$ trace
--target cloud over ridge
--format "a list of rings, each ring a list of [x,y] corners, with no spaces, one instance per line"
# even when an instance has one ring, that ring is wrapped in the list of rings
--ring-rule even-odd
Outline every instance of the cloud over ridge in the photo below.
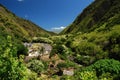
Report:
[[[62,30],[66,28],[63,26],[59,27],[55,27],[51,29],[53,30]]]
[[[51,28],[51,32],[52,31],[56,33],[59,33],[60,32],[67,27],[62,26],[60,27],[55,27]]]

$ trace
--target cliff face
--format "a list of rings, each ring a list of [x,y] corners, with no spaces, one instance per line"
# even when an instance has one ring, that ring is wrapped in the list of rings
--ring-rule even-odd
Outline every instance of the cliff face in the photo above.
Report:
[[[27,39],[33,37],[48,36],[53,35],[54,33],[47,31],[39,27],[39,26],[28,20],[23,19],[17,16],[5,8],[4,6],[0,5],[0,32],[1,34],[5,34],[5,33],[13,36],[17,38],[23,39]]]
[[[120,1],[118,0],[95,0],[95,1],[86,8],[85,8],[81,14],[77,17],[73,23],[61,32],[61,34],[71,33],[82,32],[89,32],[95,29],[100,25],[107,22],[110,18],[114,17],[119,15],[120,11]]]

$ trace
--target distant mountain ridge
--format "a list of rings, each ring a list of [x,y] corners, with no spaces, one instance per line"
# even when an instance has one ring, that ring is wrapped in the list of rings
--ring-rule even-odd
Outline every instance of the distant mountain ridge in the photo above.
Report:
[[[61,32],[60,34],[76,33],[77,32],[89,32],[95,29],[106,22],[109,22],[111,18],[115,18],[112,20],[112,23],[118,21],[117,19],[119,19],[120,13],[120,1],[118,0],[95,0],[95,1],[86,8],[85,8],[81,14],[76,18],[74,22]]]
[[[34,37],[36,37],[45,36],[43,37],[53,35],[55,34],[52,32],[47,31],[43,29],[37,25],[32,22],[28,20],[23,19],[17,16],[13,13],[11,12],[2,5],[0,3],[0,33],[2,34],[6,33],[20,39],[26,39]]]

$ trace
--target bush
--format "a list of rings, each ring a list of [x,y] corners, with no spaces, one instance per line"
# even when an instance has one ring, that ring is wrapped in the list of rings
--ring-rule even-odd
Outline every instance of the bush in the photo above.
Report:
[[[64,47],[62,45],[57,45],[56,47],[58,55],[59,54],[64,54]]]
[[[90,42],[84,41],[82,41],[78,46],[77,45],[75,49],[76,55],[74,57],[74,61],[80,64],[82,64],[86,66],[87,65],[89,65],[93,63],[94,62],[96,61],[94,60],[100,60],[98,59],[106,58],[108,55],[108,53],[102,50],[102,48],[100,46]],[[81,56],[77,56],[77,54],[79,55]]]
[[[22,61],[21,57],[18,61],[17,54],[17,50],[16,46],[12,43],[12,40],[10,36],[8,36],[7,39],[3,38],[2,39],[1,37],[2,41],[0,44],[0,80],[27,80],[26,68],[22,62]],[[16,43],[15,41],[14,43]]]
[[[110,51],[109,57],[112,58],[113,58],[120,61],[120,45],[116,44],[111,46],[112,47]]]
[[[103,52],[100,47],[100,46],[93,44],[95,43],[89,43],[91,42],[83,41],[85,42],[81,42],[76,49],[76,52],[80,54],[80,55],[84,55],[95,56],[97,54],[102,54]]]
[[[60,76],[60,80],[76,80],[73,76],[69,76],[65,75],[61,77]]]
[[[110,75],[115,75],[115,74],[119,75],[120,73],[120,62],[116,60],[112,59],[102,59],[96,62],[92,65],[86,68],[86,70],[95,70],[97,72],[97,76],[99,76],[103,74],[103,73],[107,73],[107,72],[112,74]]]
[[[19,55],[28,55],[28,49],[21,43],[22,44],[17,44],[17,54],[19,58]]]
[[[120,76],[119,73],[120,75],[120,62],[116,60],[112,59],[102,59],[98,61],[91,65],[87,67],[83,67],[82,69],[76,71],[75,76],[76,80],[119,80]]]
[[[78,56],[74,58],[74,61],[79,64],[86,66],[91,64],[95,62],[96,58],[95,57],[87,56]]]
[[[113,30],[110,32],[109,37],[109,44],[108,49],[110,54],[109,55],[110,58],[113,58],[117,60],[120,60],[120,36],[119,29],[120,31],[120,26],[114,26]]]
[[[101,80],[113,80],[113,75],[112,77],[111,73],[106,72],[108,73],[104,73],[98,78]]]
[[[37,72],[35,73],[39,74],[45,70],[45,66],[42,61],[38,60],[31,60],[27,65],[28,68],[32,71]]]
[[[98,80],[95,72],[93,71],[81,71],[83,72],[79,72],[74,76],[78,79],[76,80]]]
[[[61,68],[67,68],[71,67],[76,68],[78,66],[76,64],[70,61],[65,61],[67,62],[60,63],[56,66],[60,69]]]
[[[55,44],[53,47],[53,48],[52,52],[57,54],[61,54],[61,55],[65,53],[65,49],[63,45],[59,44]]]
[[[50,39],[42,37],[34,37],[32,41],[33,42],[45,43],[52,44],[53,43]]]

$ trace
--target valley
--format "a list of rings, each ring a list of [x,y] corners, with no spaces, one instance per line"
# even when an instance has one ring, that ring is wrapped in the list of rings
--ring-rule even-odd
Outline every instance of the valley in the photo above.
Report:
[[[35,24],[28,20],[25,20],[17,16],[9,11],[4,7],[0,4],[0,80],[119,80],[120,78],[120,23],[120,1],[118,0],[96,0],[92,3],[86,8],[83,11],[75,20],[72,24],[67,27],[61,32],[58,34],[52,33],[54,32],[47,31],[41,28]]]

